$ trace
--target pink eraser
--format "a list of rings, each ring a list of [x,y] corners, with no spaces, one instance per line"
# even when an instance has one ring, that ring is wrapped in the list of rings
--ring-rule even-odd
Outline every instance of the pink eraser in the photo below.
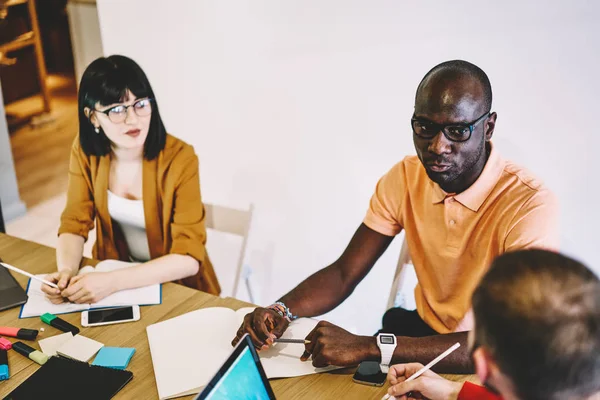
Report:
[[[0,349],[5,350],[10,350],[12,347],[12,343],[8,340],[4,338],[0,337]]]

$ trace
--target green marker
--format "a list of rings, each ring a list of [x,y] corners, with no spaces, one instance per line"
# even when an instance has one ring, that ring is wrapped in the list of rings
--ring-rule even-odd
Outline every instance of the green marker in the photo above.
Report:
[[[81,331],[76,327],[56,316],[50,313],[44,313],[40,318],[43,322],[60,330],[64,332],[70,332],[74,335],[76,335]]]

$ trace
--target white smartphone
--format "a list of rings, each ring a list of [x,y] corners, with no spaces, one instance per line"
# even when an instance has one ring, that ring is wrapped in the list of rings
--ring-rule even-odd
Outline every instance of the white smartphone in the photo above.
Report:
[[[95,309],[81,312],[81,326],[88,327],[100,326],[119,323],[138,321],[140,318],[140,309],[138,305],[121,307],[101,309]]]

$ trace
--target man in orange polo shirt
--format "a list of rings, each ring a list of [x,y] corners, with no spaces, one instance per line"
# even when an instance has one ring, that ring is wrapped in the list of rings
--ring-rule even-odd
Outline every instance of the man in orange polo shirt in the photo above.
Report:
[[[351,366],[366,360],[379,360],[384,368],[392,362],[428,362],[458,341],[463,346],[437,365],[437,370],[458,373],[472,371],[467,351],[467,331],[472,329],[470,302],[473,291],[495,257],[509,251],[534,247],[558,248],[557,203],[553,195],[535,178],[518,166],[501,158],[491,142],[498,114],[491,111],[492,91],[488,77],[479,67],[464,61],[448,61],[430,70],[418,86],[411,126],[417,156],[409,156],[394,166],[378,183],[366,216],[340,258],[331,265],[315,273],[270,307],[257,309],[246,317],[232,343],[248,332],[258,348],[265,348],[281,335],[293,318],[318,316],[333,309],[346,299],[369,271],[397,234],[404,230],[418,281],[415,291],[417,310],[390,309],[384,316],[381,334],[385,338],[354,335],[328,322],[321,321],[309,335],[303,360],[310,358],[315,366]]]

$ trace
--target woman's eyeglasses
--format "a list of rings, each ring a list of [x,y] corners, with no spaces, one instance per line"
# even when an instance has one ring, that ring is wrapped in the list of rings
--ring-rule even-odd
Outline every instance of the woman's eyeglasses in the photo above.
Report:
[[[132,104],[128,106],[124,105],[118,105],[103,111],[99,110],[94,110],[107,115],[111,122],[116,123],[121,123],[125,121],[127,117],[128,109],[132,107],[136,115],[142,117],[150,115],[152,110],[151,103],[152,99],[148,98],[144,98],[136,101]]]

